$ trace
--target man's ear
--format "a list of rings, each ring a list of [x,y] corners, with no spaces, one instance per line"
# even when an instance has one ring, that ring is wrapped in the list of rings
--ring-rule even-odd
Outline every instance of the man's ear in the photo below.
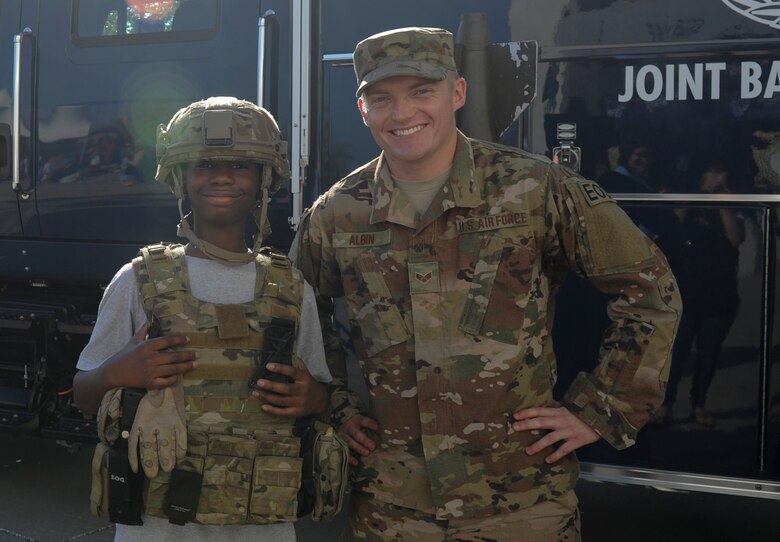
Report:
[[[367,119],[367,114],[366,105],[364,101],[363,96],[360,96],[357,101],[357,105],[364,123],[364,125],[368,126]]]
[[[466,80],[462,77],[458,77],[454,84],[453,91],[453,112],[457,111],[464,106],[466,102],[467,90],[467,84]]]

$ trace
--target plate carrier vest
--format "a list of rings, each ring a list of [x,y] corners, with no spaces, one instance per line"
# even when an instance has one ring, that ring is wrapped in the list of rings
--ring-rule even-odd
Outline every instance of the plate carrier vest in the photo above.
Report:
[[[133,264],[147,317],[153,325],[159,325],[160,335],[186,334],[191,340],[182,350],[197,350],[200,354],[197,367],[182,376],[187,416],[187,454],[170,474],[161,470],[157,477],[147,481],[144,498],[145,512],[150,515],[166,517],[177,523],[176,506],[171,506],[171,493],[179,493],[184,500],[190,500],[195,513],[186,519],[203,524],[263,524],[296,520],[302,467],[300,455],[301,440],[293,433],[295,419],[263,413],[260,401],[252,396],[248,384],[257,373],[268,329],[278,331],[280,322],[293,332],[298,321],[303,294],[303,280],[284,255],[264,249],[255,258],[257,273],[254,301],[224,306],[199,300],[191,295],[183,247],[179,245],[153,245],[142,249]],[[275,358],[275,362],[299,364],[290,345],[281,355],[292,359]],[[179,478],[187,480],[177,487]]]

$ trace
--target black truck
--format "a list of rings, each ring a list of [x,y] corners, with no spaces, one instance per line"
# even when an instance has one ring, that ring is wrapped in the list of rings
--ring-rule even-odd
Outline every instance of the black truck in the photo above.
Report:
[[[547,155],[598,181],[665,251],[677,275],[690,316],[676,350],[668,405],[640,434],[638,445],[619,453],[597,443],[580,451],[585,478],[780,500],[780,325],[777,254],[780,201],[780,0],[398,0],[372,3],[361,0],[0,0],[0,430],[38,433],[62,439],[94,439],[94,424],[72,406],[72,379],[80,350],[89,338],[102,292],[116,270],[147,243],[175,240],[176,202],[166,187],[154,182],[156,126],[183,105],[207,96],[230,95],[257,102],[274,112],[291,147],[292,183],[275,195],[270,211],[274,231],[268,242],[287,249],[303,210],[336,180],[378,153],[356,110],[351,54],[357,41],[376,32],[400,26],[437,26],[456,32],[472,103],[484,108],[464,113],[459,121],[468,133]],[[595,360],[606,319],[603,297],[571,276],[560,297],[556,325],[559,386],[564,389],[578,367]]]

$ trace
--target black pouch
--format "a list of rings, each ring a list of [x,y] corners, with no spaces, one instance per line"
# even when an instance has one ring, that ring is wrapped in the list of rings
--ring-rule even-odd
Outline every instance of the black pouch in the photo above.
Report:
[[[196,516],[201,490],[203,475],[198,472],[193,472],[176,469],[171,472],[169,486],[163,506],[163,510],[172,524],[183,525],[190,521],[194,521]]]
[[[268,363],[273,362],[284,365],[292,366],[292,349],[295,336],[295,324],[291,321],[273,317],[271,322],[265,330],[263,347],[261,352],[256,357],[256,372],[248,383],[249,388],[254,389],[258,379],[264,379],[275,382],[288,384],[294,382],[290,377],[268,371],[266,367]]]
[[[303,461],[302,466],[302,472],[301,487],[298,494],[298,507],[297,514],[298,518],[307,516],[314,511],[316,486],[313,474],[313,464],[314,460],[313,455],[314,442],[316,437],[316,431],[313,418],[304,418],[296,421],[296,433],[301,439],[300,455]]]
[[[109,520],[114,523],[133,525],[144,525],[141,518],[143,506],[143,493],[144,475],[142,471],[135,473],[131,471],[127,450],[119,445],[108,449],[108,472],[109,476],[108,493],[108,503]]]

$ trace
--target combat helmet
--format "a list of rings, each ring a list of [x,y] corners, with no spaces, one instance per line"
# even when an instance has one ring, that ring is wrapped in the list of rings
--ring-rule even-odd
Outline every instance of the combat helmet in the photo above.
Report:
[[[252,261],[254,254],[238,254],[226,251],[198,239],[192,229],[191,214],[184,216],[182,202],[185,197],[183,166],[203,160],[234,160],[256,162],[260,167],[259,200],[252,212],[258,227],[253,253],[259,250],[262,239],[270,233],[270,226],[267,219],[267,208],[270,195],[290,178],[287,146],[273,117],[269,112],[251,102],[231,97],[213,97],[191,104],[179,110],[166,125],[162,124],[158,127],[156,152],[157,156],[156,180],[168,186],[179,199],[180,220],[178,235],[188,238],[208,256],[221,261],[234,262]]]

